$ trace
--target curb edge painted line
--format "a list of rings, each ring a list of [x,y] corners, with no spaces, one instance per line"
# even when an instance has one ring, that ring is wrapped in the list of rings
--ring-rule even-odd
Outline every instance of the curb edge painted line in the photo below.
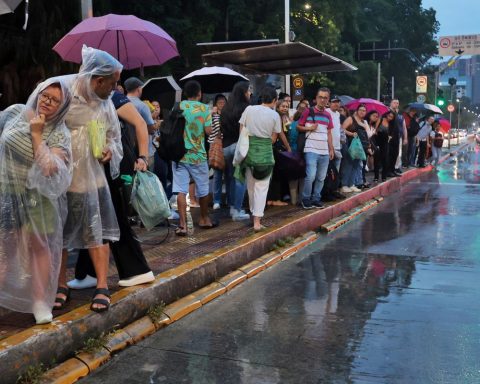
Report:
[[[273,265],[294,255],[299,251],[312,243],[318,238],[318,233],[310,232],[302,236],[297,237],[292,245],[284,247],[278,251],[273,251],[241,267],[211,284],[166,306],[161,317],[157,321],[153,321],[148,315],[144,316],[109,336],[107,341],[100,350],[93,353],[82,352],[49,370],[42,376],[41,383],[60,384],[70,384],[86,376],[106,362],[115,354],[138,342],[170,324],[177,321],[239,285],[248,279],[264,271]],[[266,255],[276,261],[272,263],[264,262]],[[225,288],[219,290],[219,284]],[[205,301],[204,297],[212,297]],[[210,296],[207,293],[216,293]]]

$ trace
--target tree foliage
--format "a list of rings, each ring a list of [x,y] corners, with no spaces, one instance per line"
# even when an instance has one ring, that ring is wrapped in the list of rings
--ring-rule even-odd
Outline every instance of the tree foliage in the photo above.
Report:
[[[421,0],[311,0],[311,9],[304,9],[305,2],[291,0],[291,29],[296,33],[296,41],[300,41],[340,58],[357,66],[359,71],[347,73],[314,74],[307,76],[308,89],[312,92],[320,85],[330,86],[335,93],[355,96],[376,97],[376,65],[372,62],[356,62],[355,51],[359,43],[367,41],[391,42],[392,46],[410,49],[423,63],[437,51],[434,36],[439,29],[434,10],[421,8]],[[94,0],[93,4],[95,16],[111,13],[132,14],[160,25],[176,40],[181,56],[160,67],[145,68],[145,77],[172,73],[176,78],[201,66],[201,53],[196,46],[197,42],[248,40],[271,38],[284,39],[284,2],[276,0],[225,0],[221,2],[210,0],[189,1],[185,0],[169,1],[147,0],[138,1]],[[13,102],[24,101],[37,81],[47,76],[75,71],[77,66],[62,62],[51,49],[57,41],[80,21],[80,0],[59,1],[37,0],[31,2],[31,17],[27,31],[20,30],[23,23],[23,11],[1,16],[0,33],[3,43],[0,52],[0,90],[5,96],[0,99],[0,109]],[[396,87],[396,95],[406,102],[414,98],[415,70],[419,65],[404,51],[392,54],[391,60],[382,62],[382,84],[394,75]]]

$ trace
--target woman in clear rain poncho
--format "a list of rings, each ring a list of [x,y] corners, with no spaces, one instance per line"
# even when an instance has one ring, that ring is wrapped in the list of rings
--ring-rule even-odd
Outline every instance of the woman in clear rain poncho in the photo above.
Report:
[[[71,181],[71,148],[70,133],[63,122],[71,100],[69,91],[62,78],[51,78],[38,85],[29,98],[26,105],[13,105],[0,114],[0,306],[16,311],[33,313],[38,324],[52,321],[52,307],[54,302],[61,260],[63,241],[62,231],[66,213],[65,193]]]
[[[73,171],[72,182],[67,192],[68,214],[64,230],[64,252],[55,309],[61,309],[69,298],[69,291],[66,285],[66,271],[67,249],[88,249],[94,265],[97,276],[97,285],[92,302],[91,309],[97,312],[106,311],[109,306],[109,294],[107,284],[109,249],[108,241],[117,241],[119,237],[119,229],[106,177],[104,164],[108,164],[111,175],[114,180],[119,174],[119,165],[123,155],[121,141],[120,124],[110,96],[120,77],[122,66],[118,61],[106,52],[84,46],[82,50],[82,65],[78,74],[65,77],[70,84],[72,95],[72,102],[66,117],[66,124],[72,135],[72,159]]]

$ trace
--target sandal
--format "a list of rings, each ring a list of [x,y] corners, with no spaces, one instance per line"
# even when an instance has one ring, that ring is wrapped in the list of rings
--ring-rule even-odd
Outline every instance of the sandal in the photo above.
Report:
[[[56,297],[55,300],[54,304],[59,304],[53,306],[53,310],[60,310],[64,308],[69,300],[70,300],[70,289],[66,287],[58,287],[57,290],[56,294],[62,294],[66,296],[66,298],[65,299],[61,297]]]
[[[110,301],[105,299],[95,298],[98,295],[102,295],[107,296],[110,300],[110,293],[108,289],[109,288],[96,288],[94,292],[92,303],[90,307],[91,310],[98,313],[104,312],[109,310],[110,305]],[[98,304],[106,306],[104,307],[99,308],[97,307],[93,307],[94,304]]]
[[[175,230],[175,234],[178,236],[186,236],[187,234],[187,232],[184,227],[180,226],[178,226]]]

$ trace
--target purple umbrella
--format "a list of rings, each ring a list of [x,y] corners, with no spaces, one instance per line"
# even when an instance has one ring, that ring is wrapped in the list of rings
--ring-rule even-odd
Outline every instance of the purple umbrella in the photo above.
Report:
[[[366,98],[361,98],[348,102],[345,106],[350,110],[356,110],[360,104],[364,104],[366,106],[367,112],[374,110],[378,112],[381,115],[389,111],[389,108],[379,101],[374,99]]]
[[[123,64],[125,69],[130,69],[148,66],[160,65],[170,59],[179,55],[175,41],[163,29],[152,23],[138,18],[132,15],[120,15],[111,14],[104,16],[87,18],[76,26],[55,45],[53,49],[66,61],[81,63],[81,47],[85,45],[106,51],[115,57]]]

